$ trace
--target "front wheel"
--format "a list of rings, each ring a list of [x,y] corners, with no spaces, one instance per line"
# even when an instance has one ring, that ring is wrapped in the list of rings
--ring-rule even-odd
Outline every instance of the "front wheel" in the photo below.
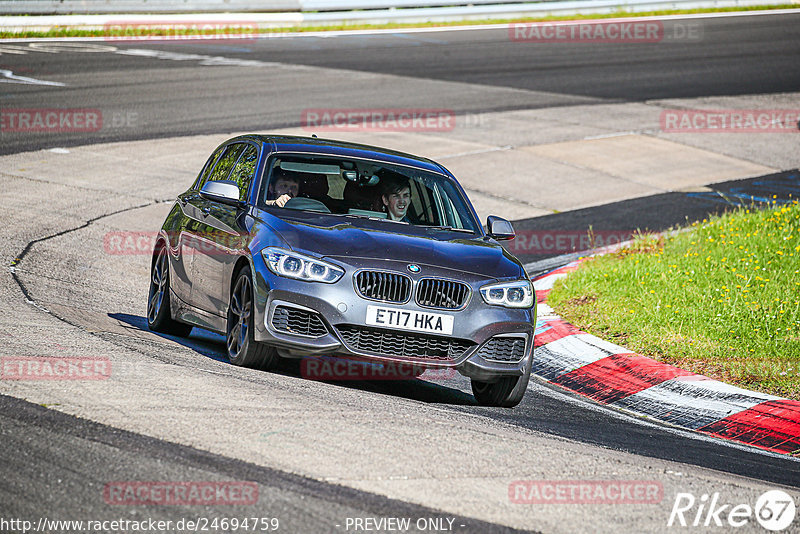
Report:
[[[525,394],[529,381],[531,369],[531,361],[529,360],[522,376],[510,376],[502,377],[494,382],[484,382],[475,380],[471,380],[473,394],[478,403],[483,406],[500,407],[505,407],[509,408],[517,406],[521,401]]]
[[[256,342],[253,333],[253,288],[252,279],[249,271],[246,267],[239,271],[230,299],[228,314],[226,342],[229,361],[234,365],[266,370],[273,368],[277,365],[279,357],[275,348]]]
[[[169,287],[169,264],[166,246],[161,246],[156,253],[152,268],[148,297],[147,312],[147,320],[149,329],[156,332],[183,337],[188,337],[193,327],[176,321],[171,318]]]

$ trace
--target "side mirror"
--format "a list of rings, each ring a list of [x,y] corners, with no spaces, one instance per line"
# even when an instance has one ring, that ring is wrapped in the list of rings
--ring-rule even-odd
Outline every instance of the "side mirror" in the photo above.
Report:
[[[237,207],[241,207],[243,203],[239,199],[240,191],[238,186],[232,181],[224,180],[226,181],[210,181],[205,183],[201,189],[200,196],[206,199],[219,202]]]
[[[515,232],[510,222],[505,219],[495,216],[487,216],[487,224],[486,224],[488,236],[497,240],[509,240],[515,238]]]

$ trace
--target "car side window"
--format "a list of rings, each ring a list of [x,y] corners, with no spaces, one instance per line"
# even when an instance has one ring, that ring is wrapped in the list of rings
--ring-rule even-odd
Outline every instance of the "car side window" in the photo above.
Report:
[[[432,190],[422,181],[416,180],[412,180],[412,205],[418,206],[417,210],[421,224],[438,224],[438,218],[435,212],[435,207],[432,198]]]
[[[206,179],[200,185],[201,189],[206,182],[214,181],[227,180],[237,160],[247,145],[244,143],[236,143],[227,146],[225,150]]]
[[[244,150],[230,175],[230,180],[235,182],[238,186],[240,191],[240,201],[246,201],[248,197],[248,191],[254,177],[258,158],[258,149],[253,145],[247,144]]]
[[[199,190],[202,186],[207,180],[215,165],[219,158],[226,148],[227,147],[221,147],[213,153],[211,157],[207,161],[201,173],[196,182],[195,189]]]

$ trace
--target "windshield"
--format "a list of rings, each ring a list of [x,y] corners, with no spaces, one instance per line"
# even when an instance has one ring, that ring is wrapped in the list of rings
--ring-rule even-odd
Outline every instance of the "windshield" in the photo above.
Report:
[[[267,179],[263,180],[258,202],[260,206],[328,213],[345,217],[362,217],[385,220],[389,223],[408,224],[465,231],[475,233],[479,227],[473,216],[468,203],[451,178],[419,169],[370,161],[330,156],[318,156],[287,154],[278,154],[271,157],[265,168]]]

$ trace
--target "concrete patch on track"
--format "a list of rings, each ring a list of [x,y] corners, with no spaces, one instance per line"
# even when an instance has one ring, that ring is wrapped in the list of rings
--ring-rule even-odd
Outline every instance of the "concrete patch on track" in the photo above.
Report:
[[[694,147],[783,170],[797,168],[799,164],[796,148],[800,139],[800,124],[783,124],[785,128],[782,132],[774,131],[766,131],[758,133],[724,132],[711,133],[693,132],[673,133],[661,132],[658,137]],[[658,106],[665,110],[766,110],[782,109],[800,112],[800,93],[780,93],[778,94],[758,95],[721,96],[687,99],[671,99],[652,101],[652,105]]]
[[[390,147],[426,156],[441,162],[458,177],[470,195],[482,219],[491,213],[519,219],[596,206],[672,191],[699,190],[714,183],[765,175],[797,167],[800,163],[796,156],[796,136],[786,134],[750,133],[675,134],[662,132],[659,121],[660,114],[666,106],[692,106],[692,100],[615,104],[580,104],[542,109],[459,115],[454,130],[445,132],[383,132],[333,131],[319,134],[351,141]],[[787,102],[800,96],[794,93],[787,95],[729,98],[717,102],[700,99],[694,106],[724,105],[728,108],[763,107],[791,107]],[[310,129],[292,128],[283,131],[308,136]]]
[[[699,221],[732,209],[788,203],[800,198],[800,169],[744,179],[721,182],[687,190],[670,192],[629,199],[608,204],[514,221],[518,237],[507,244],[509,250],[533,269],[531,275],[539,275],[575,259],[592,248],[626,241],[638,230],[646,232],[659,232],[685,226],[692,221]]]
[[[457,176],[470,195],[482,220],[489,214],[501,214],[510,219],[519,219],[599,205],[676,190],[700,188],[711,183],[772,173],[774,168],[643,134],[630,134],[597,139],[593,138],[534,145],[493,145],[471,140],[460,140],[448,134],[416,133],[334,132],[333,137],[356,142],[386,146],[429,157],[442,163]],[[510,116],[516,116],[516,111],[484,116],[487,122],[495,121],[498,115],[504,119],[496,125],[485,127],[490,130],[505,124]],[[288,129],[279,131],[299,135],[309,135],[309,130]]]
[[[535,146],[525,148],[536,155],[560,162],[581,171],[587,169],[605,174],[630,183],[632,187],[641,187],[649,193],[678,190],[728,180],[768,174],[774,169],[734,158],[645,135],[629,134],[616,136]]]

